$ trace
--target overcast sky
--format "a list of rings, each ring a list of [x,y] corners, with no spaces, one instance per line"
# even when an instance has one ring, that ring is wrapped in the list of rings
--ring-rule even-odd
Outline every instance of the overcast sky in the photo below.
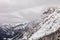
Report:
[[[47,5],[60,5],[60,0],[0,0],[0,8],[1,12],[4,11],[4,12],[9,11],[7,12],[12,11],[13,11],[22,9],[27,8],[38,6]]]
[[[10,22],[13,21],[13,22],[19,22],[21,18],[23,21],[24,17],[26,17],[28,19],[28,17],[30,17],[30,18],[34,16],[36,17],[36,15],[40,15],[36,13],[39,13],[39,11],[41,7],[40,6],[57,5],[60,6],[60,0],[0,0],[0,20],[2,21],[0,23],[2,22],[9,22],[10,21]],[[37,8],[34,8],[34,7],[37,7]],[[24,17],[21,16],[24,16]],[[22,11],[21,11],[22,10]],[[34,11],[33,10],[34,10]],[[38,10],[38,11],[37,11]],[[25,16],[24,16],[25,15]],[[29,16],[30,15],[30,16]],[[29,20],[30,20],[30,19]],[[15,20],[15,21],[14,21]]]

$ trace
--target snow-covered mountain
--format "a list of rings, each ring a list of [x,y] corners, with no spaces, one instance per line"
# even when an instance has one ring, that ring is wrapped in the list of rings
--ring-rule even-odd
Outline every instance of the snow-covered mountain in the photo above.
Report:
[[[48,10],[43,13],[44,15],[43,15],[44,17],[43,17],[43,21],[39,24],[41,27],[39,30],[33,34],[32,34],[32,36],[29,38],[29,40],[37,40],[47,35],[49,35],[52,33],[56,32],[60,28],[60,8],[57,8],[57,7],[51,7],[47,9]],[[47,13],[48,15],[46,15]],[[39,27],[38,25],[37,27]],[[46,16],[45,15],[46,15]],[[38,35],[38,36],[37,36]]]
[[[0,37],[3,38],[10,38],[12,40],[16,40],[20,39],[23,40],[24,39],[29,40],[33,40],[31,39],[36,40],[38,40],[40,38],[50,34],[54,32],[60,28],[59,25],[60,27],[60,15],[59,17],[60,13],[60,8],[54,7],[47,7],[49,8],[45,8],[39,12],[41,13],[40,18],[36,19],[37,20],[32,20],[28,22],[24,23],[26,22],[22,23],[19,23],[14,25],[8,24],[2,24],[0,27],[0,34],[1,36]],[[58,26],[58,27],[57,28],[57,26]],[[3,35],[3,36],[2,37],[2,35]],[[40,36],[37,36],[38,35]]]

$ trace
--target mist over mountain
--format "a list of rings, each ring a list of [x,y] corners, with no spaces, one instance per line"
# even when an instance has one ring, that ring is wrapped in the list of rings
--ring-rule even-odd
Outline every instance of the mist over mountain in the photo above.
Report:
[[[27,22],[25,22],[24,21],[22,23],[17,23],[13,25],[13,24],[10,24],[8,23],[8,24],[2,24],[0,25],[0,32],[2,32],[0,33],[1,36],[0,36],[0,38],[4,39],[3,38],[6,38],[8,40],[10,39],[10,40],[18,40],[18,39],[21,39],[21,40],[31,40],[34,39],[35,40],[35,39],[38,39],[45,36],[48,35],[56,31],[56,30],[58,30],[58,28],[60,28],[59,26],[60,23],[59,21],[60,21],[60,16],[59,15],[60,15],[60,8],[59,7],[47,7],[42,9],[42,10],[40,9],[35,7],[35,8],[33,8],[33,9],[31,8],[31,9],[25,9],[25,10],[21,10],[20,13],[23,13],[24,12],[25,14],[23,15],[23,14],[20,14],[26,18]],[[37,20],[36,17],[34,18],[35,15],[37,16]],[[31,14],[26,14],[26,13],[31,13]],[[40,13],[40,16],[37,16]],[[36,35],[39,33],[39,36]],[[34,9],[37,9],[37,10],[34,10]],[[36,13],[34,16],[34,13]],[[31,15],[31,17],[29,17]],[[33,20],[33,18],[35,19]],[[42,35],[41,33],[43,33]],[[27,11],[29,11],[27,12]],[[39,12],[37,13],[37,12]],[[28,17],[28,19],[27,18]],[[29,18],[31,18],[29,19]],[[47,30],[49,30],[47,31]],[[49,32],[49,31],[51,31]],[[39,10],[40,10],[40,11]],[[32,12],[32,13],[31,12]],[[33,14],[32,13],[33,13]],[[4,16],[4,15],[3,15]],[[25,15],[25,16],[24,15]],[[27,15],[27,16],[26,16]],[[58,26],[58,27],[57,27]],[[2,36],[3,35],[3,36]],[[8,38],[9,38],[9,39]]]

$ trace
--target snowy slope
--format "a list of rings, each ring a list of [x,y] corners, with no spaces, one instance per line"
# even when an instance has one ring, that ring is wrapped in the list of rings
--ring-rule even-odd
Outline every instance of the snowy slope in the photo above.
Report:
[[[50,13],[50,15],[46,17],[42,23],[41,27],[38,31],[33,34],[32,35],[29,39],[30,40],[38,40],[38,39],[50,34],[56,31],[60,28],[60,8],[53,8],[51,9],[50,7],[50,10],[54,9],[56,10],[53,10],[53,13],[48,12]],[[39,26],[41,24],[40,22]],[[37,36],[38,35],[40,36]]]

